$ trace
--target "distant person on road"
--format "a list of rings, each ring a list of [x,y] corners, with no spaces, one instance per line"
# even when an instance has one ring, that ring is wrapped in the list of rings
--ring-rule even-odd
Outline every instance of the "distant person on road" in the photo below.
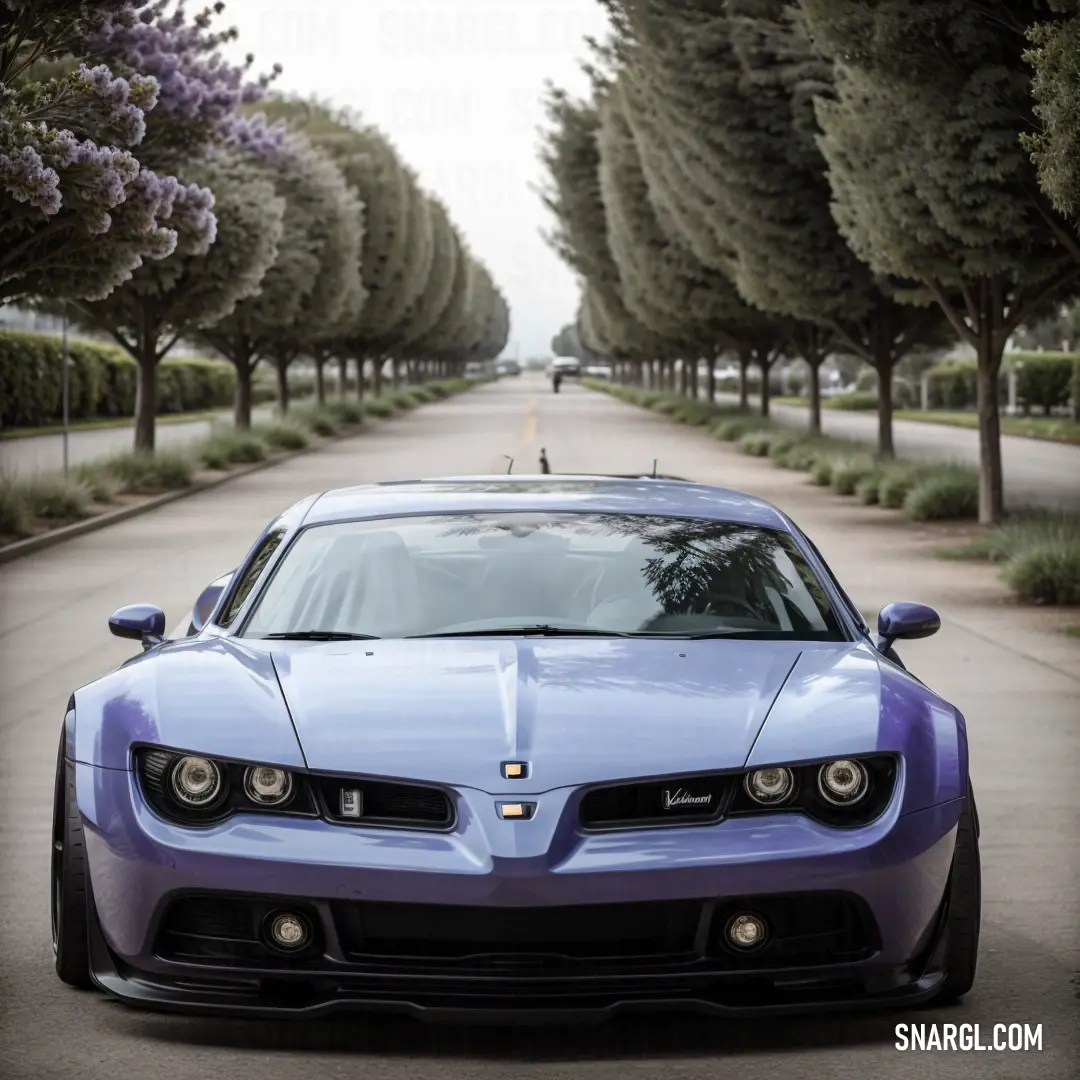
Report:
[[[563,376],[560,370],[556,370],[552,375],[553,390],[556,394],[559,392]]]

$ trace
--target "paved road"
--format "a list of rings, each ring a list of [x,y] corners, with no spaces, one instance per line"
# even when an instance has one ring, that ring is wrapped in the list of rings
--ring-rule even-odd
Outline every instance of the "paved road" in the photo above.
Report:
[[[1076,1079],[1074,1051],[1080,1048],[1074,978],[1080,966],[1076,872],[1080,865],[1077,718],[1080,714],[1080,644],[1009,612],[994,593],[993,572],[929,560],[922,532],[889,526],[886,516],[810,488],[797,476],[738,454],[704,435],[574,386],[556,398],[539,378],[497,383],[387,423],[377,430],[0,568],[0,1067],[3,1080],[177,1080],[228,1075],[232,1080],[421,1080],[532,1080],[712,1080],[725,1074],[757,1080],[824,1076],[837,1080]],[[904,650],[906,659],[928,683],[956,700],[969,718],[983,833],[985,907],[982,964],[976,990],[958,1007],[882,1016],[827,1017],[732,1025],[691,1018],[655,1017],[566,1032],[429,1028],[404,1020],[319,1022],[308,1026],[150,1016],[63,987],[52,974],[48,919],[48,867],[51,783],[58,732],[68,689],[103,672],[131,654],[130,646],[107,636],[106,617],[119,604],[150,599],[178,618],[204,584],[235,563],[266,519],[309,491],[360,481],[505,470],[505,453],[530,470],[542,444],[556,469],[614,471],[648,468],[656,455],[663,471],[759,491],[799,517],[866,609],[893,599],[922,596],[939,604],[944,622],[940,635]],[[900,1053],[893,1048],[897,1022],[1022,1023],[1042,1024],[1043,1053]]]
[[[1080,446],[1005,435],[1002,439],[1006,503],[1011,507],[1036,505],[1080,511]],[[979,461],[978,434],[975,430],[914,421],[894,420],[894,437],[897,455],[915,460],[957,462],[977,466]],[[821,418],[825,434],[877,445],[877,414],[825,409]],[[805,429],[809,412],[805,407],[773,404],[770,411],[776,421]],[[718,395],[718,399],[736,404],[737,395]]]
[[[63,469],[63,436],[58,434],[0,439],[0,474],[26,476],[44,472],[57,472]],[[74,431],[69,433],[69,464],[73,466],[99,460],[130,451],[133,445],[133,426]],[[208,438],[215,427],[232,426],[231,413],[223,412],[213,419],[157,424],[156,439],[158,447],[174,449]],[[265,406],[254,410],[253,419],[258,422],[273,418],[274,406]]]

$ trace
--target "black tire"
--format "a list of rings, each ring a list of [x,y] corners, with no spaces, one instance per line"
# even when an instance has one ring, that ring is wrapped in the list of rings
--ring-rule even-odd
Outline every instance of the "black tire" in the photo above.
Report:
[[[959,820],[951,876],[946,928],[948,935],[945,962],[945,980],[934,1000],[935,1005],[955,1002],[971,989],[976,975],[981,925],[981,863],[979,850],[978,821],[973,791],[969,782],[967,799]]]
[[[51,884],[52,930],[56,972],[61,981],[72,987],[85,990],[93,989],[90,967],[88,935],[89,899],[88,879],[83,831],[75,794],[75,781],[64,757],[65,740],[62,735],[58,759],[55,784]]]

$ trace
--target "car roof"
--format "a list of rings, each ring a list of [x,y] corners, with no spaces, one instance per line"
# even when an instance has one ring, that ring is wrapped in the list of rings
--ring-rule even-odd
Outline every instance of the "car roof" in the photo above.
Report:
[[[772,504],[746,493],[665,476],[565,474],[505,475],[452,476],[448,477],[376,483],[328,491],[317,497],[304,515],[303,525],[397,515],[542,510],[553,512],[649,514],[701,518],[791,531],[790,521]]]

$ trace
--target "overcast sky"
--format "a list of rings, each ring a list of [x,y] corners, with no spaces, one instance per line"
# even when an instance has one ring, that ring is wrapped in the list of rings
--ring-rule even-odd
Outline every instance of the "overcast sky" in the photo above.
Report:
[[[586,53],[584,37],[605,35],[606,19],[597,0],[228,0],[222,22],[239,28],[238,52],[254,52],[259,72],[278,61],[285,68],[277,87],[356,108],[391,137],[404,160],[416,170],[426,188],[442,197],[477,258],[485,262],[508,299],[513,313],[509,355],[548,354],[551,337],[576,314],[577,287],[571,274],[540,237],[551,221],[533,188],[542,181],[537,130],[544,120],[540,99],[545,78],[578,94],[587,88],[578,62]]]

